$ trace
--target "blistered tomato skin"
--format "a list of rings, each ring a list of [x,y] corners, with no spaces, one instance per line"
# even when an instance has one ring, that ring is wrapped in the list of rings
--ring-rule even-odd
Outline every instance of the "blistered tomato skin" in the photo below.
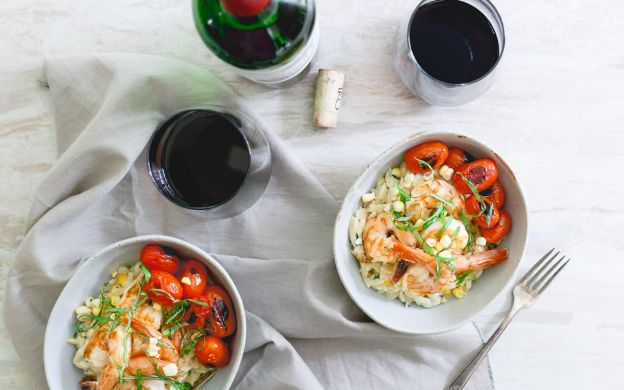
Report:
[[[205,336],[196,343],[195,350],[195,354],[197,358],[202,364],[217,367],[223,367],[229,362],[230,356],[230,350],[220,338],[212,336]]]
[[[419,160],[423,161],[430,165],[434,169],[439,168],[446,160],[448,156],[448,149],[447,145],[439,141],[433,141],[417,145],[408,150],[405,156],[405,162],[408,170],[417,173],[425,173],[429,171],[429,168],[420,164]]]
[[[463,165],[470,162],[474,161],[476,159],[472,155],[459,148],[451,147],[449,150],[448,157],[445,164],[451,168],[456,170]]]
[[[209,280],[206,268],[200,261],[194,260],[189,260],[183,264],[183,270],[180,276],[181,281],[185,278],[187,278],[189,284],[183,283],[184,297],[193,299],[199,297],[204,291]]]
[[[498,178],[498,170],[494,161],[490,159],[480,159],[469,163],[465,164],[458,169],[457,170],[453,177],[453,184],[457,190],[464,194],[471,194],[472,192],[470,186],[462,179],[464,178],[470,181],[475,186],[477,191],[480,192],[488,188],[494,184]]]
[[[502,209],[500,212],[500,218],[498,222],[494,227],[490,228],[481,228],[480,233],[486,240],[488,244],[495,244],[502,240],[509,232],[511,228],[512,224],[512,220],[510,214]]]
[[[484,201],[485,208],[482,207],[481,203],[477,200],[475,196],[471,196],[466,199],[465,204],[466,209],[469,214],[475,217],[475,222],[481,227],[486,228],[490,228],[495,226],[499,222],[500,216],[499,210],[493,204],[491,216],[489,222],[489,226],[487,219],[487,213],[489,206],[493,202],[486,197],[482,197],[483,203]]]
[[[505,200],[505,193],[503,187],[498,180],[489,188],[490,192],[488,197],[494,204],[495,208],[501,209],[504,204]]]
[[[151,271],[158,270],[174,274],[176,273],[180,265],[180,261],[173,250],[171,248],[154,244],[147,244],[142,250],[140,256],[140,261]]]
[[[174,275],[170,273],[158,270],[151,271],[150,279],[143,286],[143,290],[153,302],[166,306],[171,306],[178,300],[182,299],[183,295],[182,285]]]
[[[202,295],[199,300],[207,303],[207,305],[194,307],[195,312],[199,315],[206,316],[207,320],[206,326],[209,333],[218,337],[226,337],[234,333],[236,329],[236,316],[229,296],[223,288],[215,285],[206,286],[206,291]]]

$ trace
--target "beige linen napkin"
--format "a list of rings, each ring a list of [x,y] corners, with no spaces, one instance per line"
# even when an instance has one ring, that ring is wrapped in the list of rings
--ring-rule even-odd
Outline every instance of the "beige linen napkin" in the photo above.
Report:
[[[307,169],[271,131],[266,131],[274,151],[273,174],[266,193],[255,206],[236,218],[218,221],[202,215],[184,213],[159,195],[146,173],[145,146],[153,130],[166,118],[179,110],[207,103],[222,104],[250,112],[231,89],[206,69],[171,59],[133,54],[111,54],[54,57],[46,59],[45,72],[54,109],[60,157],[36,193],[24,241],[17,250],[15,264],[8,279],[5,318],[12,341],[39,388],[46,388],[42,358],[43,336],[47,318],[56,298],[81,260],[117,240],[144,234],[166,234],[184,239],[210,252],[222,263],[238,286],[248,312],[248,335],[245,356],[233,388],[245,389],[441,389],[481,343],[477,330],[471,325],[447,334],[416,337],[392,332],[370,321],[347,296],[336,274],[331,251],[333,223],[338,204]],[[483,364],[467,388],[483,390],[493,388],[488,366]]]

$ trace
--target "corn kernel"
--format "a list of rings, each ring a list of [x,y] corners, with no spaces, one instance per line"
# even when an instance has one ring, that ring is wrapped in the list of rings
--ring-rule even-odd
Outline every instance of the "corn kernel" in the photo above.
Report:
[[[115,295],[111,297],[111,304],[116,307],[120,306],[121,300],[120,296]]]
[[[119,284],[123,284],[127,279],[127,273],[122,273],[124,274],[120,274],[118,278],[118,282]]]
[[[447,235],[446,234],[440,239],[440,243],[445,247],[443,248],[447,248],[451,245],[452,241],[451,238]]]
[[[116,278],[118,274],[118,273],[117,271],[113,271],[111,274],[112,278]]]
[[[153,307],[156,311],[161,311],[162,309],[161,305],[157,303],[155,303],[154,302]]]
[[[447,289],[444,289],[443,291],[443,295],[445,296],[449,296],[451,294],[451,290]]]
[[[479,246],[485,246],[487,243],[485,238],[481,236],[475,240],[475,244]]]
[[[80,306],[75,309],[75,313],[79,316],[81,316],[86,315],[91,313],[91,309],[89,307],[85,306]]]
[[[374,192],[370,192],[362,195],[362,201],[365,203],[369,202],[375,199],[375,194]]]
[[[439,172],[440,176],[445,179],[445,180],[450,181],[454,173],[454,170],[446,165],[444,165],[440,168]]]
[[[459,286],[452,289],[452,293],[456,298],[461,299],[465,296],[465,292],[463,288],[464,287]]]
[[[443,243],[437,242],[435,245],[434,249],[439,252],[443,250],[444,249],[445,249],[443,245],[441,244]]]
[[[393,204],[393,209],[398,212],[402,212],[405,208],[405,206],[403,202],[401,201],[395,201]]]
[[[430,247],[435,247],[437,245],[437,241],[433,238],[429,238],[425,240],[425,243]]]

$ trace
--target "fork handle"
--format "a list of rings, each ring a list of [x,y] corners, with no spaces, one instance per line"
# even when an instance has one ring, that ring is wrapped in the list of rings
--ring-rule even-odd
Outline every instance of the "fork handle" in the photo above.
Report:
[[[497,340],[517,313],[521,308],[523,307],[514,303],[504,319],[497,329],[483,346],[479,352],[449,386],[447,390],[462,390],[466,384]]]

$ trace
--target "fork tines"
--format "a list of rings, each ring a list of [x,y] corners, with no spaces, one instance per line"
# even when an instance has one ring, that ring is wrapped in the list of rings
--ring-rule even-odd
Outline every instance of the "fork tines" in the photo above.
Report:
[[[527,289],[536,294],[542,293],[555,277],[568,263],[571,260],[563,254],[560,256],[560,250],[553,254],[556,248],[552,248],[530,269],[520,281]]]

